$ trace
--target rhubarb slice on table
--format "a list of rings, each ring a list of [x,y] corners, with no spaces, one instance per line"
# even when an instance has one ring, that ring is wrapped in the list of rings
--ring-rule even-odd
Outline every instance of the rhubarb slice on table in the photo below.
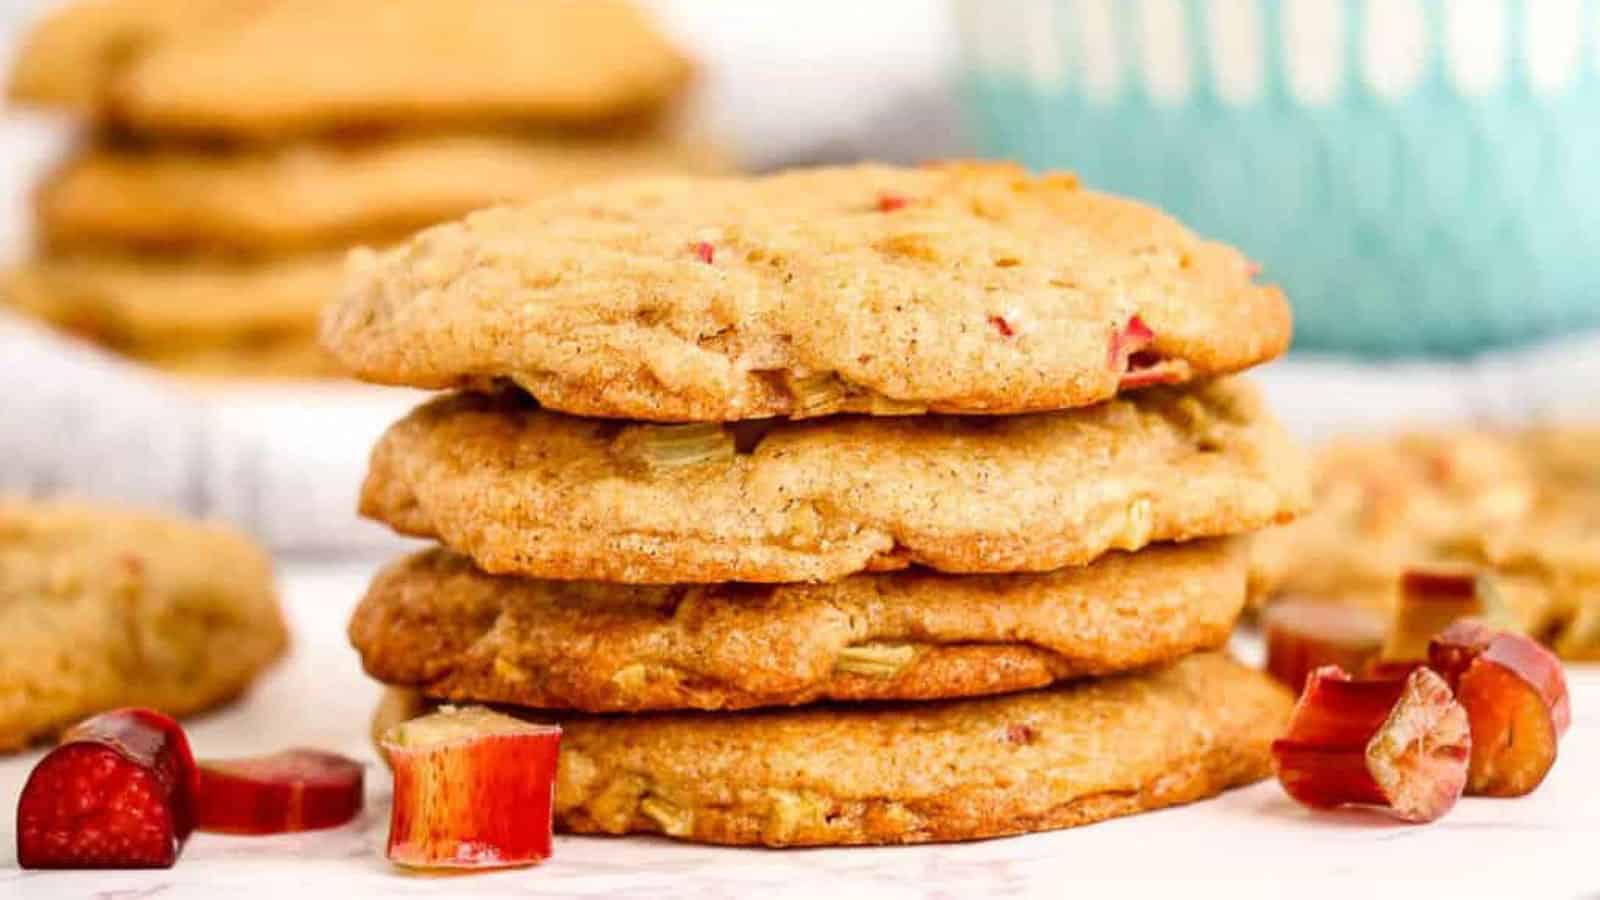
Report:
[[[200,789],[196,806],[196,826],[199,830],[238,834],[271,834],[337,827],[355,818],[362,808],[364,771],[361,763],[333,753],[301,748],[260,757],[205,761],[200,764]]]
[[[88,719],[65,732],[60,743],[35,766],[22,791],[17,810],[17,858],[21,868],[167,868],[174,864],[193,828],[193,801],[197,788],[197,771],[185,734],[175,720],[154,710],[132,708],[112,711]]]
[[[529,865],[549,857],[552,844],[552,811],[560,727],[528,723],[481,707],[458,708],[443,707],[435,713],[397,725],[385,733],[380,745],[394,772],[394,797],[387,851],[389,860],[408,867],[484,868]]]
[[[1321,667],[1333,665],[1348,671],[1362,671],[1378,654],[1383,644],[1385,628],[1382,618],[1371,610],[1350,605],[1295,599],[1275,603],[1262,614],[1261,624],[1267,651],[1266,671],[1296,692],[1303,688],[1310,673]]]
[[[1423,667],[1400,680],[1353,680],[1342,670],[1331,665],[1313,672],[1291,717],[1288,733],[1271,746],[1278,780],[1293,799],[1317,809],[1359,804],[1379,808],[1404,821],[1423,822],[1435,820],[1453,807],[1466,785],[1471,740],[1465,710],[1456,702],[1443,678]]]
[[[1394,614],[1381,656],[1386,661],[1419,662],[1427,659],[1429,642],[1452,623],[1465,618],[1485,619],[1499,625],[1509,624],[1509,610],[1492,576],[1461,570],[1417,570],[1403,572]]]
[[[1570,724],[1570,701],[1560,659],[1528,636],[1496,630],[1483,622],[1468,620],[1453,624],[1429,645],[1429,662],[1451,686],[1468,716],[1472,741],[1467,793],[1476,795],[1519,796],[1531,792],[1543,781],[1556,760],[1559,741]]]

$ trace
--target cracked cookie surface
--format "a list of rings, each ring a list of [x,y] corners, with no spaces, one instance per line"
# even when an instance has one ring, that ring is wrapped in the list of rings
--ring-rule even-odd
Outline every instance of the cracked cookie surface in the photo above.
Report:
[[[653,583],[827,581],[860,571],[897,569],[915,563],[948,572],[1039,572],[1088,563],[1109,550],[1135,550],[1150,543],[1240,534],[1289,519],[1305,505],[1307,489],[1301,452],[1269,417],[1251,384],[1223,379],[1187,389],[1151,389],[1083,410],[1009,417],[839,417],[801,422],[777,420],[733,426],[657,426],[582,419],[542,410],[518,392],[452,395],[429,402],[389,429],[373,452],[361,500],[362,512],[413,536],[437,538],[490,572],[550,578]]]
[[[1219,654],[1196,654],[1160,669],[999,697],[913,704],[862,704],[732,713],[663,713],[614,717],[554,717],[563,727],[555,806],[557,828],[578,833],[657,833],[684,840],[736,845],[811,846],[955,841],[1064,828],[1197,800],[1270,775],[1270,743],[1285,727],[1293,698],[1267,676]],[[406,697],[390,697],[374,722],[376,732],[418,708]]]
[[[151,706],[173,715],[193,713],[221,704],[245,690],[257,674],[286,649],[287,631],[274,594],[269,559],[245,537],[220,527],[141,512],[71,503],[0,500],[0,630],[10,643],[0,658],[0,750],[18,749],[94,713],[125,705]]]
[[[1246,559],[1241,541],[1204,541],[1108,555],[1091,565],[1038,575],[950,576],[922,571],[856,576],[823,585],[718,585],[642,586],[485,576],[460,555],[436,549],[410,556],[379,574],[351,621],[349,632],[369,675],[388,684],[413,686],[440,700],[610,712],[656,709],[729,709],[838,701],[935,699],[1019,691],[1074,677],[1103,675],[1153,665],[1225,644],[1245,599]]]
[[[837,413],[1014,413],[1084,406],[1110,398],[1125,388],[1238,371],[1279,356],[1290,339],[1290,311],[1279,289],[1254,283],[1254,268],[1237,250],[1201,239],[1150,206],[1081,189],[1070,175],[1033,176],[1007,163],[961,163],[909,169],[870,165],[793,171],[762,177],[625,179],[525,205],[484,211],[420,234],[404,247],[353,256],[340,302],[325,315],[322,340],[344,365],[366,380],[428,388],[479,387],[498,378],[515,382],[551,408],[582,415],[657,421],[714,421]]]

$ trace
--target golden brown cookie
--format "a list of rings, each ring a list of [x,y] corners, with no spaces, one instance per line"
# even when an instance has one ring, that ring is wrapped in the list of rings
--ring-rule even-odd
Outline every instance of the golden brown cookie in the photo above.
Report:
[[[836,413],[1013,413],[1081,406],[1105,400],[1125,388],[1240,370],[1280,355],[1289,341],[1291,315],[1278,289],[1254,284],[1252,264],[1232,248],[1204,241],[1151,207],[1081,189],[1069,175],[1031,176],[1010,164],[968,163],[913,169],[867,166],[802,170],[764,177],[628,179],[570,192],[522,207],[491,210],[419,234],[407,247],[353,257],[340,303],[324,318],[323,341],[351,371],[368,380],[430,388],[476,386],[495,378],[515,381],[549,407],[577,414],[657,421],[713,421]]]
[[[586,182],[620,175],[727,170],[727,161],[707,146],[664,137],[624,137],[558,140],[485,133],[396,136],[357,142],[304,141],[282,146],[223,153],[178,149],[93,148],[74,159],[44,186],[37,199],[40,229],[47,244],[56,249],[110,246],[201,249],[256,253],[323,248],[361,241],[381,242],[404,237],[410,232],[499,202],[528,199]]]
[[[427,403],[390,429],[375,448],[361,500],[361,511],[410,535],[438,538],[488,571],[549,578],[658,583],[827,581],[865,570],[891,570],[917,563],[948,572],[1046,571],[1089,562],[1111,549],[1135,550],[1150,543],[1238,534],[1290,519],[1306,502],[1302,454],[1266,413],[1252,385],[1224,379],[1187,390],[1155,389],[1082,410],[1014,417],[839,417],[803,422],[776,420],[739,426],[659,426],[582,419],[540,410],[519,392],[453,395]]]
[[[307,358],[306,339],[314,330],[317,316],[338,281],[339,262],[336,256],[289,257],[254,263],[213,260],[172,260],[152,257],[86,256],[44,257],[10,271],[0,282],[0,303],[135,357],[160,357],[221,348],[262,348],[293,341],[301,346],[300,357]]]
[[[1287,692],[1265,675],[1218,654],[1199,654],[1148,672],[999,697],[934,703],[847,705],[739,713],[670,713],[616,717],[564,718],[555,806],[557,828],[577,833],[653,833],[704,843],[781,846],[920,843],[974,839],[1071,827],[1197,800],[1270,774],[1269,745],[1286,724],[1292,701]],[[374,730],[413,710],[408,697],[386,701]]]
[[[0,630],[8,644],[0,659],[0,750],[15,750],[92,714],[123,705],[152,706],[176,716],[214,707],[243,692],[259,672],[283,652],[288,635],[275,598],[269,559],[246,538],[223,528],[141,512],[68,503],[0,500]]]
[[[1408,569],[1468,569],[1493,577],[1517,627],[1547,639],[1567,658],[1600,657],[1600,541],[1595,540],[1600,491],[1600,431],[1583,427],[1549,426],[1525,430],[1468,430],[1404,434],[1343,440],[1318,450],[1314,463],[1317,500],[1311,513],[1290,525],[1258,534],[1252,552],[1251,599],[1266,602],[1285,595],[1310,596],[1388,611],[1396,599],[1400,576]]]
[[[135,132],[213,135],[245,140],[275,139],[300,134],[372,127],[420,127],[503,120],[591,126],[652,115],[680,95],[690,75],[690,65],[636,5],[616,0],[273,0],[250,14],[204,30],[179,29],[137,50],[112,72],[105,91],[113,118]]]
[[[379,575],[350,623],[350,636],[371,676],[386,683],[418,687],[432,698],[602,712],[656,709],[729,709],[836,701],[936,699],[1018,691],[1070,678],[1138,669],[1225,644],[1244,601],[1246,571],[1244,547],[1238,542],[1206,541],[1106,556],[1092,565],[1039,575],[949,576],[920,571],[858,576],[823,585],[723,585],[643,586],[534,580],[482,574],[464,557],[437,548],[402,560]]]
[[[274,0],[70,0],[41,20],[22,42],[10,78],[9,93],[14,102],[57,108],[90,117],[103,111],[107,90],[121,68],[139,55],[185,31],[204,32],[257,12]]]
[[[134,361],[164,371],[181,378],[192,378],[203,381],[224,380],[323,380],[337,378],[343,374],[334,362],[313,339],[302,335],[272,340],[193,344],[148,345],[120,350]]]
[[[1408,566],[1454,561],[1473,555],[1485,535],[1525,520],[1537,498],[1537,481],[1522,454],[1506,436],[1491,432],[1417,432],[1377,438],[1349,438],[1319,448],[1313,458],[1314,505],[1311,512],[1290,525],[1262,533],[1254,540],[1254,589],[1263,595],[1300,594],[1387,608],[1400,572]]]

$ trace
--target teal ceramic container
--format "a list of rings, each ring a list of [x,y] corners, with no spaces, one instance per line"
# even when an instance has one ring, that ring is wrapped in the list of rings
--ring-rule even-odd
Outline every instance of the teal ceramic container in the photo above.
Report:
[[[1461,353],[1600,326],[1600,37],[1599,0],[970,0],[957,4],[963,43],[962,93],[982,152],[1037,167],[1073,169],[1097,187],[1146,199],[1172,212],[1204,234],[1238,245],[1264,265],[1265,277],[1284,285],[1296,307],[1297,347],[1387,355]]]

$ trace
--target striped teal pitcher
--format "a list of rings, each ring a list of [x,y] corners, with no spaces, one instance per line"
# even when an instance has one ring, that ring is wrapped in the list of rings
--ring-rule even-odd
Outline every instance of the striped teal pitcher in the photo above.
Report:
[[[1298,347],[1385,355],[1459,353],[1600,326],[1600,0],[957,0],[963,47],[962,93],[982,152],[1041,168],[1072,168],[1093,185],[1160,204],[1205,234],[1239,245],[1265,266],[1265,276],[1284,285],[1296,307]]]

